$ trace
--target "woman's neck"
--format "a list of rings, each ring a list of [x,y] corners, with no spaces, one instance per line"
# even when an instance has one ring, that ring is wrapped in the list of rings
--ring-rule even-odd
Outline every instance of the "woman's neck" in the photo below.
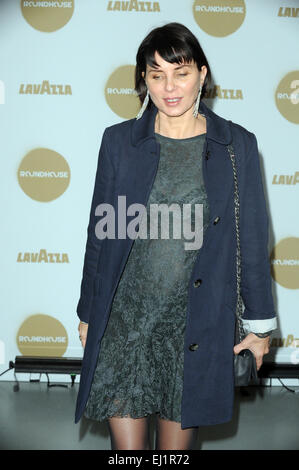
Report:
[[[206,119],[202,115],[198,114],[197,118],[193,118],[192,109],[191,112],[187,112],[180,116],[170,117],[163,113],[159,111],[156,116],[155,125],[155,132],[164,136],[177,139],[182,139],[186,138],[193,137],[200,134],[206,133]]]

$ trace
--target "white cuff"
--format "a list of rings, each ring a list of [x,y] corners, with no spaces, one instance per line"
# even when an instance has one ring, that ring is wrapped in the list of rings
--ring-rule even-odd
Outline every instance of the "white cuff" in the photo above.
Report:
[[[274,318],[259,320],[253,320],[243,319],[241,318],[244,330],[246,334],[248,334],[252,332],[257,333],[264,333],[277,328],[277,317],[272,317]]]

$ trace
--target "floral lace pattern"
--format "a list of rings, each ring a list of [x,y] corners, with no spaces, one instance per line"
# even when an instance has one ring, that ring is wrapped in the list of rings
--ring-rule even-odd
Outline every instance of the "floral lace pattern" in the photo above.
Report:
[[[133,241],[132,248],[115,293],[107,326],[101,341],[100,350],[91,388],[84,414],[87,418],[91,418],[100,421],[112,416],[137,418],[158,412],[161,418],[181,422],[181,404],[183,385],[184,337],[190,275],[199,249],[184,249],[184,243],[194,241],[183,237],[172,239],[174,218],[169,211],[169,239],[161,239],[161,219],[159,215],[159,237],[151,240],[149,230],[147,239],[137,238]],[[191,212],[188,217],[193,231],[195,227],[195,217],[194,204],[203,204],[203,225],[200,226],[203,236],[209,222],[209,208],[202,173],[202,153],[206,134],[184,139],[174,139],[156,134],[156,138],[160,144],[160,157],[158,169],[147,205],[147,219],[149,228],[150,204],[191,204]]]

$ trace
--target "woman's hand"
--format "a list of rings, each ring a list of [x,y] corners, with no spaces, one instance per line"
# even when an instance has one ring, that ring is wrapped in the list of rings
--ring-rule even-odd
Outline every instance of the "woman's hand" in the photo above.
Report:
[[[87,338],[88,324],[83,323],[80,321],[78,328],[79,333],[79,337],[81,341],[83,348],[85,348],[86,338]]]
[[[253,353],[256,359],[257,370],[259,370],[263,362],[263,356],[269,353],[270,336],[265,338],[261,338],[257,337],[254,333],[249,333],[243,340],[242,342],[234,346],[234,353],[237,354],[243,349],[250,349]]]

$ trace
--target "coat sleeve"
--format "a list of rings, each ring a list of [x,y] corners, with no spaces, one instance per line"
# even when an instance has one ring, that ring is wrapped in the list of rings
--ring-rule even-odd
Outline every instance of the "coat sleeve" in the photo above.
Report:
[[[242,182],[240,194],[240,237],[241,259],[241,296],[245,307],[242,318],[243,325],[246,332],[264,332],[278,328],[272,293],[272,283],[268,250],[268,240],[269,220],[266,205],[258,152],[257,139],[252,132],[250,149],[246,157],[242,173]]]
[[[95,231],[95,226],[97,222],[95,214],[95,210],[98,205],[102,203],[112,203],[113,187],[113,183],[115,176],[115,171],[111,156],[109,153],[107,143],[108,139],[108,130],[105,129],[102,140],[99,153],[93,193],[89,218],[89,223],[87,229],[87,237],[82,276],[79,302],[77,306],[77,315],[81,321],[88,323],[94,289],[94,282],[97,271],[98,262],[104,239],[97,238]]]

